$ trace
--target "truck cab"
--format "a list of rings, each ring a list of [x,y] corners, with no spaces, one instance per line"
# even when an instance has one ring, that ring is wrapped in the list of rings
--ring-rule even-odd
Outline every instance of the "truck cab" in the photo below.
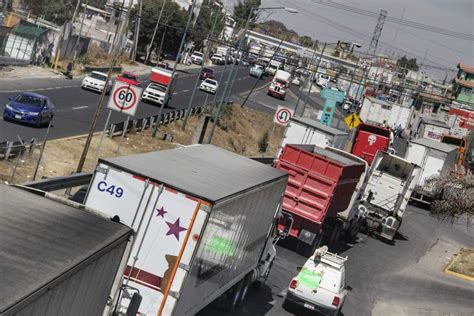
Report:
[[[291,73],[281,70],[277,70],[273,79],[269,86],[267,94],[274,97],[279,98],[284,101],[286,94],[286,92],[289,86],[289,81],[291,77]]]
[[[373,233],[386,240],[392,241],[394,237],[401,225],[402,221],[408,201],[415,187],[420,172],[420,168],[409,161],[382,151],[378,151],[371,166],[368,177],[368,181],[362,195],[362,202],[359,208],[361,212],[363,219],[361,230],[367,233]]]

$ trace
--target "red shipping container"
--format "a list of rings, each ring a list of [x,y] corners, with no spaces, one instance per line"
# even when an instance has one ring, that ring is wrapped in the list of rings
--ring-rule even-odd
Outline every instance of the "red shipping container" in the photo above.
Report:
[[[356,133],[355,139],[353,144],[351,152],[352,154],[365,160],[370,166],[378,151],[387,151],[390,145],[390,130],[385,128],[373,125],[365,124],[361,124],[358,129]]]
[[[359,161],[353,160],[329,150],[320,148],[313,145],[286,145],[279,158],[275,163],[275,168],[285,171],[290,175],[284,195],[282,209],[292,215],[294,222],[289,235],[297,238],[301,227],[316,233],[320,231],[321,225],[327,217],[335,217],[337,213],[346,210],[350,203],[352,195],[365,169],[365,165]]]

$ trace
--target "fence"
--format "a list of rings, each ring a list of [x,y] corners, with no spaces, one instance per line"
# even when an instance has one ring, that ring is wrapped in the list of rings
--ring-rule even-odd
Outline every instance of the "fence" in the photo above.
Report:
[[[126,121],[115,123],[110,124],[108,129],[108,133],[109,137],[117,136],[122,134],[125,128],[125,134],[128,132],[141,132],[148,128],[152,127],[157,123],[158,119],[158,115],[152,116],[130,120],[128,121],[128,125],[126,126]],[[185,109],[181,109],[162,114],[159,125],[167,124],[180,119],[184,118],[186,111]],[[202,112],[204,107],[201,106],[192,108],[191,109],[190,115],[194,115],[198,114]]]

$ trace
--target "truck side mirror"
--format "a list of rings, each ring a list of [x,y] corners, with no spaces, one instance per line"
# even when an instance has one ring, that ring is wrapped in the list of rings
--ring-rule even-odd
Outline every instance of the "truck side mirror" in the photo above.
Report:
[[[298,272],[302,270],[302,266],[297,266],[296,269]]]
[[[348,285],[347,287],[346,285],[346,289],[349,291],[352,291],[354,289],[352,287]]]

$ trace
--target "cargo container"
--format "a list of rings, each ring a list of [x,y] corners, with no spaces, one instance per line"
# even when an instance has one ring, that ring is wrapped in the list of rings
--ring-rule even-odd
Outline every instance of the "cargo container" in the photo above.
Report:
[[[306,244],[307,254],[312,254],[316,248],[320,245],[323,238],[323,233],[329,236],[328,244],[334,244],[343,228],[337,221],[337,213],[346,211],[354,201],[353,194],[366,170],[366,164],[360,159],[346,153],[342,153],[328,149],[322,149],[313,145],[295,145],[287,144],[279,157],[275,162],[274,167],[288,173],[289,177],[283,200],[282,209],[284,216],[280,221],[282,231],[289,218],[293,223],[288,235]]]
[[[409,126],[409,121],[411,117],[413,108],[409,106],[406,106],[401,104],[378,99],[368,96],[364,98],[359,115],[362,121],[369,124],[382,125],[392,127],[400,125],[404,129]]]
[[[72,202],[60,199],[53,200],[51,194],[30,188],[31,192],[11,186],[0,184],[0,271],[1,278],[0,315],[101,315],[109,300],[109,294],[122,262],[128,255],[127,246],[133,233],[132,229],[82,208],[74,207]]]
[[[366,124],[365,123],[360,125],[357,129],[351,151],[351,153],[367,161],[370,166],[375,156],[378,151],[388,151],[393,141],[393,135],[389,129],[382,127],[374,125]]]
[[[143,297],[139,312],[148,315],[193,315],[218,297],[229,300],[226,306],[234,306],[243,300],[251,281],[266,278],[276,253],[274,245],[279,237],[276,231],[282,196],[287,182],[287,174],[281,171],[211,145],[196,145],[176,149],[100,160],[93,177],[85,204],[137,230],[137,239],[126,269],[121,293],[137,288]],[[127,305],[127,295],[122,295],[118,309],[123,310]]]
[[[427,138],[421,138],[410,141],[406,153],[406,159],[411,162],[421,167],[421,171],[419,176],[416,181],[416,186],[411,198],[414,201],[430,204],[432,200],[431,188],[424,182],[431,177],[454,170],[458,155],[456,147],[451,145]]]
[[[416,138],[428,138],[440,142],[443,135],[450,135],[450,127],[447,123],[434,118],[422,117],[419,121],[418,125],[415,132]]]
[[[315,145],[321,148],[331,147],[340,149],[344,148],[348,139],[348,135],[347,133],[323,124],[318,121],[307,118],[299,117],[292,117],[290,120],[285,129],[281,143],[277,154],[277,158],[286,144],[292,144]]]
[[[361,231],[378,236],[391,242],[399,229],[401,225],[409,198],[416,184],[416,180],[420,172],[420,168],[409,161],[397,156],[382,151],[378,151],[374,159],[368,174],[368,180],[363,193],[362,201],[359,207],[362,217],[362,224]]]

